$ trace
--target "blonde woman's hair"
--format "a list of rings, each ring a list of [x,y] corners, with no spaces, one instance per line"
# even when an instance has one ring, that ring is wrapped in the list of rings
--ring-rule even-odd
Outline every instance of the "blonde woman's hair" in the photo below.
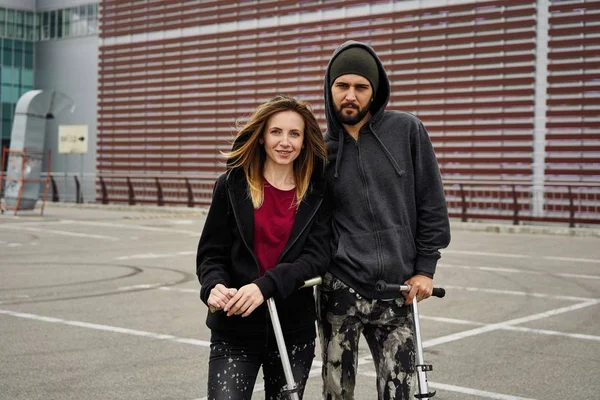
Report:
[[[309,189],[311,177],[315,168],[324,165],[327,159],[326,150],[322,133],[317,121],[307,103],[286,95],[279,95],[258,106],[254,112],[246,122],[237,124],[237,131],[231,151],[222,153],[227,159],[227,169],[243,168],[248,185],[250,196],[255,209],[260,208],[263,202],[263,181],[262,177],[266,154],[264,147],[258,142],[263,136],[268,119],[275,114],[285,111],[294,111],[302,117],[305,122],[303,147],[299,155],[293,162],[293,170],[296,187],[296,207],[298,207],[305,197]]]

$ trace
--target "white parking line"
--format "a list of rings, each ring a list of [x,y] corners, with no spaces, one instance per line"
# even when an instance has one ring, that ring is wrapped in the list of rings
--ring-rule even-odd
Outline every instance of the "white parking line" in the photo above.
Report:
[[[586,275],[582,274],[560,273],[551,273],[544,271],[533,271],[525,270],[514,268],[498,267],[486,266],[475,266],[452,264],[440,263],[436,266],[443,268],[455,268],[496,272],[514,273],[523,274],[536,275],[553,276],[566,278],[587,279],[600,279],[600,275]]]
[[[12,229],[29,231],[41,233],[45,233],[76,237],[79,237],[104,240],[115,241],[121,240],[111,236],[98,235],[94,234],[78,233],[74,232],[57,230],[37,228],[23,226],[19,226],[18,224],[13,225],[3,224],[2,227],[5,228]]]
[[[481,334],[505,328],[507,326],[512,326],[545,318],[599,304],[600,300],[590,300],[581,303],[535,314],[528,316],[493,324],[487,325],[477,328],[452,334],[423,342],[423,347],[427,348],[446,343]]]
[[[197,251],[179,251],[181,252],[159,253],[143,253],[117,257],[113,258],[116,260],[125,260],[144,259],[148,259],[167,258],[183,256],[195,255]]]
[[[465,251],[445,249],[446,250],[441,250],[441,254],[447,253],[454,254],[477,255],[491,256],[495,257],[512,258],[531,258],[531,256],[525,255],[512,254],[500,253],[487,252],[469,251]]]
[[[210,343],[206,341],[188,338],[182,338],[166,334],[161,334],[119,327],[69,320],[26,313],[22,313],[9,310],[4,310],[0,309],[0,314],[33,320],[60,324],[115,333],[146,337],[150,338],[175,342],[179,343],[190,344],[203,347],[209,347]]]
[[[548,260],[557,261],[575,262],[594,263],[600,263],[600,259],[581,258],[573,257],[549,256],[537,256],[514,254],[499,253],[489,252],[467,251],[446,249],[440,251],[442,254],[447,253],[451,254],[474,255],[480,255],[505,258],[518,258],[531,259],[533,258],[538,259],[540,258]]]
[[[448,285],[444,285],[444,288],[450,290],[462,291],[477,292],[497,294],[510,295],[531,297],[542,298],[549,298],[561,300],[574,301],[580,301],[595,300],[592,298],[569,296],[556,295],[540,293],[532,292],[514,291],[485,288],[466,287],[460,286]]]
[[[180,230],[163,227],[152,227],[139,225],[129,224],[121,224],[104,222],[90,221],[61,220],[60,224],[72,224],[94,226],[128,229],[149,231],[156,232],[173,233],[186,234],[199,237],[201,233],[198,231]]]
[[[428,381],[428,386],[432,388],[472,395],[490,399],[509,400],[535,400],[535,399],[503,394],[469,388]],[[371,371],[361,372],[357,372],[361,375],[371,377],[376,377],[375,371]]]
[[[573,262],[573,261],[577,262],[592,263],[600,263],[600,259],[596,259],[578,258],[561,257],[549,256],[545,256],[544,259],[554,260],[561,261]]]

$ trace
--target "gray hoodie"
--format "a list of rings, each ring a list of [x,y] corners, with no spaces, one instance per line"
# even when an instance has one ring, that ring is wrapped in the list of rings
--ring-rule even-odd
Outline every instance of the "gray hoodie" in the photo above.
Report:
[[[366,298],[376,298],[375,285],[379,279],[391,283],[401,283],[418,273],[433,277],[440,254],[439,249],[447,247],[450,241],[450,230],[446,203],[438,165],[428,133],[418,118],[409,113],[385,110],[391,93],[389,80],[382,64],[373,49],[363,43],[348,41],[335,50],[331,60],[342,50],[352,46],[362,46],[370,52],[377,61],[380,75],[378,92],[371,106],[372,118],[362,127],[357,142],[346,132],[335,114],[330,88],[329,73],[330,64],[325,75],[325,101],[327,124],[326,140],[329,162],[325,173],[333,198],[333,237],[332,262],[329,271]]]

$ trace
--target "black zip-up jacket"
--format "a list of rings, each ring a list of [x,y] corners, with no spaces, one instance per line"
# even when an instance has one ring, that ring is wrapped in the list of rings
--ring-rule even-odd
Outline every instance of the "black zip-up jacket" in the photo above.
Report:
[[[325,186],[322,167],[315,171],[308,193],[298,209],[290,237],[276,267],[259,278],[259,265],[254,252],[254,211],[243,170],[236,168],[220,176],[216,181],[212,202],[198,246],[197,257],[197,275],[201,285],[200,298],[206,304],[212,289],[219,283],[231,288],[239,288],[252,282],[258,285],[265,299],[264,303],[247,317],[233,315],[229,317],[222,311],[208,314],[206,323],[211,330],[227,334],[242,335],[265,334],[270,325],[266,300],[274,296],[283,332],[309,331],[314,338],[316,312],[313,291],[309,289],[299,289],[306,280],[323,274],[330,262],[330,218],[329,201],[325,199]]]
[[[386,110],[390,92],[390,84],[382,63],[370,46],[349,40],[336,50],[331,60],[341,51],[352,46],[361,46],[372,54],[379,67],[379,87],[370,109],[372,118],[362,127],[356,142],[345,130],[335,114],[329,77],[330,64],[325,75],[325,103],[327,123],[326,142],[329,161],[326,172],[326,179],[333,201],[332,264],[328,270],[366,298],[376,298],[375,283],[381,279],[389,283],[400,283],[417,274],[433,277],[440,254],[439,249],[447,247],[450,241],[450,228],[444,192],[438,165],[428,133],[418,118],[409,113]]]

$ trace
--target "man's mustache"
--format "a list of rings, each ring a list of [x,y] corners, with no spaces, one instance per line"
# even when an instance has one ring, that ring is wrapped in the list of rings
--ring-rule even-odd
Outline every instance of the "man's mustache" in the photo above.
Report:
[[[345,103],[341,105],[342,110],[344,108],[353,108],[358,110],[359,109],[357,105],[350,103]]]

